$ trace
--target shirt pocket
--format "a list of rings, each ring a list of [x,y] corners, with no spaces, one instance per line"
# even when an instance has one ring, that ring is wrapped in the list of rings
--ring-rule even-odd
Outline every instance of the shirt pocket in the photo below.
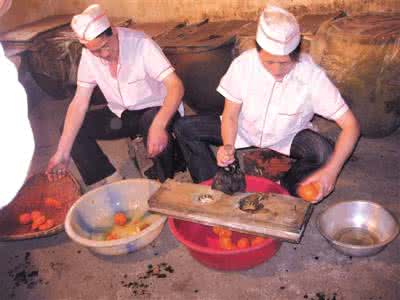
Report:
[[[135,79],[128,82],[127,87],[128,97],[133,100],[138,100],[147,98],[151,96],[152,94],[152,90],[150,85],[146,78],[138,78],[140,79]]]
[[[292,103],[292,104],[282,108],[277,112],[276,123],[275,121],[276,126],[277,134],[284,135],[292,133],[297,131],[302,123],[303,118],[305,110],[304,104],[296,103]]]

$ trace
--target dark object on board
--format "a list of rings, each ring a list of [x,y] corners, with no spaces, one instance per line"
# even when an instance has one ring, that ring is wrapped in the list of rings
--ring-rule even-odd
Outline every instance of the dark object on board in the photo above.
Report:
[[[243,151],[237,155],[239,155],[239,161],[242,161],[243,171],[245,174],[267,178],[273,181],[281,180],[291,167],[292,163],[292,159],[284,155],[272,150],[263,148],[256,148]]]
[[[215,176],[212,183],[212,188],[223,192],[229,195],[231,195],[237,192],[245,192],[246,186],[245,176],[240,167],[238,160],[236,159],[233,163],[225,167],[219,167]]]

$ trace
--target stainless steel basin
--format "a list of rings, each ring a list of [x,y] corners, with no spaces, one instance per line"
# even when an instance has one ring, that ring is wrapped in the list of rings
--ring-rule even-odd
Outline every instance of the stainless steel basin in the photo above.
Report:
[[[399,225],[395,217],[388,211],[377,203],[366,201],[359,200],[355,201],[342,202],[331,206],[321,213],[317,219],[317,227],[320,232],[330,243],[337,250],[347,255],[356,256],[368,256],[376,254],[396,238],[399,232]]]

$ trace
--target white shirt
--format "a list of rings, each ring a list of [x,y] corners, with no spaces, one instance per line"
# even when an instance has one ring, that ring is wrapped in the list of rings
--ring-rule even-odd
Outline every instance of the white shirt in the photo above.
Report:
[[[98,85],[107,100],[109,109],[120,117],[124,110],[140,110],[148,107],[161,106],[166,96],[167,92],[162,80],[174,71],[174,69],[157,44],[149,37],[142,32],[124,28],[117,28],[119,43],[119,61],[117,77],[113,78],[109,70],[109,66],[105,61],[94,55],[86,48],[82,48],[82,55],[78,69],[77,84],[84,87],[93,88]]]
[[[1,91],[0,130],[0,138],[2,142],[0,149],[0,164],[3,172],[2,181],[0,188],[0,208],[9,203],[15,196],[23,184],[28,172],[34,150],[34,140],[31,126],[28,117],[28,111],[27,98],[24,87],[19,83],[17,70],[13,63],[4,55],[3,49],[0,45],[0,81]]]
[[[256,49],[252,49],[245,52],[234,60],[216,90],[229,100],[241,104],[241,109],[238,122],[238,131],[235,144],[236,149],[252,146],[261,147],[267,147],[289,156],[291,144],[295,135],[303,129],[312,128],[311,121],[315,113],[333,121],[339,118],[349,109],[347,105],[336,88],[328,78],[323,70],[313,62],[310,56],[305,54],[301,55],[300,59],[282,81],[276,81],[272,75],[263,66]]]

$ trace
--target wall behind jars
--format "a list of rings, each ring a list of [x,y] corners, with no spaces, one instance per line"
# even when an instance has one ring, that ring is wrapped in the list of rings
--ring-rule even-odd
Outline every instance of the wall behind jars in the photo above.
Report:
[[[276,4],[288,8],[298,15],[313,12],[320,13],[340,10],[344,10],[349,14],[356,14],[368,12],[400,12],[400,0],[269,0],[154,0],[37,0],[14,0],[12,8],[0,21],[0,31],[6,31],[19,25],[27,23],[55,14],[76,14],[92,3],[98,3],[102,5],[110,16],[122,16],[131,17],[137,22],[150,22],[183,21],[196,22],[205,18],[213,20],[236,19],[255,19],[262,8],[268,3]]]

